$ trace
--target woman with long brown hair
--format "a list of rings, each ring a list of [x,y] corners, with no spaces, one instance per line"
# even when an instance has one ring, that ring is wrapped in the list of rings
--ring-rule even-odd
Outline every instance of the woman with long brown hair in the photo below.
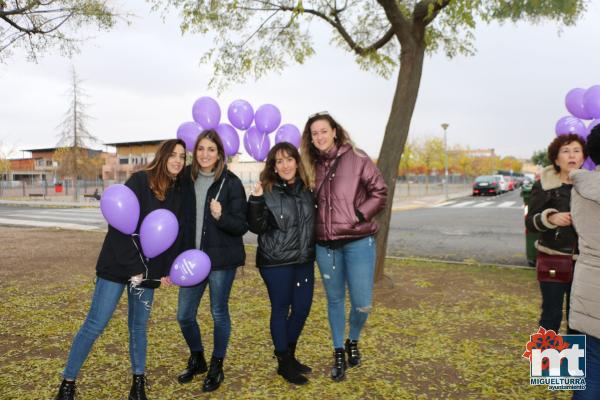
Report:
[[[250,230],[258,235],[258,246],[256,258],[256,264],[267,287],[271,304],[270,330],[278,363],[278,373],[290,383],[301,385],[309,382],[303,374],[311,372],[309,367],[300,363],[295,357],[296,344],[309,314],[313,296],[314,280],[314,203],[300,159],[298,151],[292,144],[284,142],[275,145],[270,151],[260,178],[249,199],[248,218]]]
[[[231,331],[231,324],[228,303],[237,268],[245,264],[245,253],[242,237],[248,230],[246,218],[246,197],[244,188],[239,178],[227,168],[223,145],[216,131],[208,129],[199,135],[194,147],[192,165],[187,167],[184,172],[184,209],[185,221],[183,231],[183,249],[200,249],[207,253],[211,261],[211,271],[207,279],[197,285],[190,287],[180,287],[179,292],[177,318],[182,332],[190,351],[187,367],[177,378],[180,383],[190,382],[195,375],[208,371],[203,383],[202,390],[208,392],[216,390],[224,380],[223,365]],[[214,325],[213,334],[214,346],[209,366],[206,362],[200,329],[197,320],[197,314],[200,302],[207,286],[210,292],[210,307]]]
[[[140,251],[140,244],[133,241],[134,236],[126,235],[109,225],[108,230],[96,266],[96,285],[87,317],[74,339],[63,375],[64,379],[55,400],[71,400],[75,398],[75,380],[95,341],[101,334],[112,317],[124,289],[132,286],[127,290],[128,305],[129,348],[133,381],[129,396],[130,400],[146,400],[145,388],[146,384],[145,372],[147,341],[147,327],[153,300],[154,289],[159,287],[161,283],[170,284],[168,277],[170,267],[179,250],[181,234],[179,234],[174,244],[163,253],[145,262]],[[141,222],[151,212],[160,208],[169,210],[176,215],[180,226],[182,225],[181,205],[182,201],[180,179],[185,162],[185,144],[182,140],[174,139],[163,142],[158,149],[154,159],[144,170],[134,173],[125,183],[135,194],[140,204],[140,219],[135,233],[139,233]]]
[[[302,160],[314,189],[318,209],[316,219],[316,258],[328,300],[328,315],[334,350],[334,364],[331,371],[331,377],[335,382],[344,379],[347,365],[345,354],[351,367],[359,365],[361,361],[358,345],[359,336],[372,307],[372,293],[375,263],[375,249],[374,236],[379,227],[373,218],[386,206],[387,188],[380,172],[370,158],[362,151],[354,147],[346,131],[328,112],[320,112],[309,117],[302,136]],[[345,297],[346,285],[350,296],[349,331],[345,344]]]

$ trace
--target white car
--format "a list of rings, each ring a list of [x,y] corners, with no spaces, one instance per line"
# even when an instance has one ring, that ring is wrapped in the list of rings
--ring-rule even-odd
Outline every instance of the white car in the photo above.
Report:
[[[497,180],[499,187],[499,189],[500,193],[504,193],[508,191],[508,184],[504,177],[501,175],[494,175],[494,176]]]

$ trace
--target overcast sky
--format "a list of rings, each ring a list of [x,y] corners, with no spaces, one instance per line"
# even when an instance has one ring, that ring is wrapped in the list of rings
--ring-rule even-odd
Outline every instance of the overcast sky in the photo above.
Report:
[[[211,43],[208,38],[197,35],[181,35],[178,15],[172,14],[163,21],[144,1],[126,4],[138,16],[129,27],[123,24],[108,33],[97,33],[73,59],[47,55],[36,64],[27,61],[19,50],[0,69],[0,142],[17,149],[52,147],[58,142],[58,126],[68,106],[66,94],[70,85],[71,64],[75,66],[88,96],[88,114],[96,118],[89,123],[90,131],[103,142],[134,141],[175,137],[178,124],[191,120],[191,107],[196,98],[207,95],[213,97],[221,104],[223,122],[229,102],[237,98],[247,99],[255,108],[264,103],[274,103],[282,112],[282,123],[293,123],[302,129],[308,115],[326,109],[348,130],[356,143],[374,157],[378,155],[397,77],[387,80],[359,69],[350,54],[329,45],[328,28],[314,24],[316,54],[303,65],[296,65],[256,82],[232,86],[220,95],[206,89],[211,72],[210,66],[199,65],[199,58]],[[447,143],[478,148],[494,148],[498,154],[527,158],[537,149],[545,148],[554,136],[554,124],[562,116],[568,114],[564,106],[564,95],[572,88],[600,84],[599,4],[591,1],[587,15],[574,27],[564,28],[560,33],[556,24],[529,25],[525,24],[480,25],[476,32],[476,56],[447,59],[441,54],[426,58],[419,96],[408,138],[424,138],[442,134],[441,122],[449,123]]]

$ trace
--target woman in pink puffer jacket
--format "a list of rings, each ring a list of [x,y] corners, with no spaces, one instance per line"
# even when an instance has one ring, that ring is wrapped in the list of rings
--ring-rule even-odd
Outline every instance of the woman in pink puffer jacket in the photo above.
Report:
[[[351,367],[360,364],[361,356],[358,350],[358,340],[371,308],[375,258],[375,244],[374,235],[379,228],[373,218],[385,207],[387,196],[387,187],[379,170],[368,156],[361,150],[355,148],[346,131],[326,111],[312,115],[307,121],[302,138],[302,159],[315,195],[317,214],[315,223],[316,235],[316,258],[328,300],[328,315],[334,349],[334,364],[330,376],[335,382],[344,379],[347,365]],[[349,331],[345,344],[345,288],[347,284],[351,303],[349,319]]]

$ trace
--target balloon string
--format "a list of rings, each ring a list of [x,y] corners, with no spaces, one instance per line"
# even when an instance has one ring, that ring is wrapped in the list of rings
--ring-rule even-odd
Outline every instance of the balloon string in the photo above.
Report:
[[[218,201],[221,190],[224,184],[226,178],[224,177],[221,183],[218,191],[216,195],[215,200],[217,200]]]
[[[143,275],[143,279],[141,280],[149,280],[148,277],[149,274],[148,267],[140,250],[135,240],[134,236],[139,236],[139,234],[135,234],[135,233],[131,235],[132,241],[137,251],[141,261],[145,268],[145,275]]]

